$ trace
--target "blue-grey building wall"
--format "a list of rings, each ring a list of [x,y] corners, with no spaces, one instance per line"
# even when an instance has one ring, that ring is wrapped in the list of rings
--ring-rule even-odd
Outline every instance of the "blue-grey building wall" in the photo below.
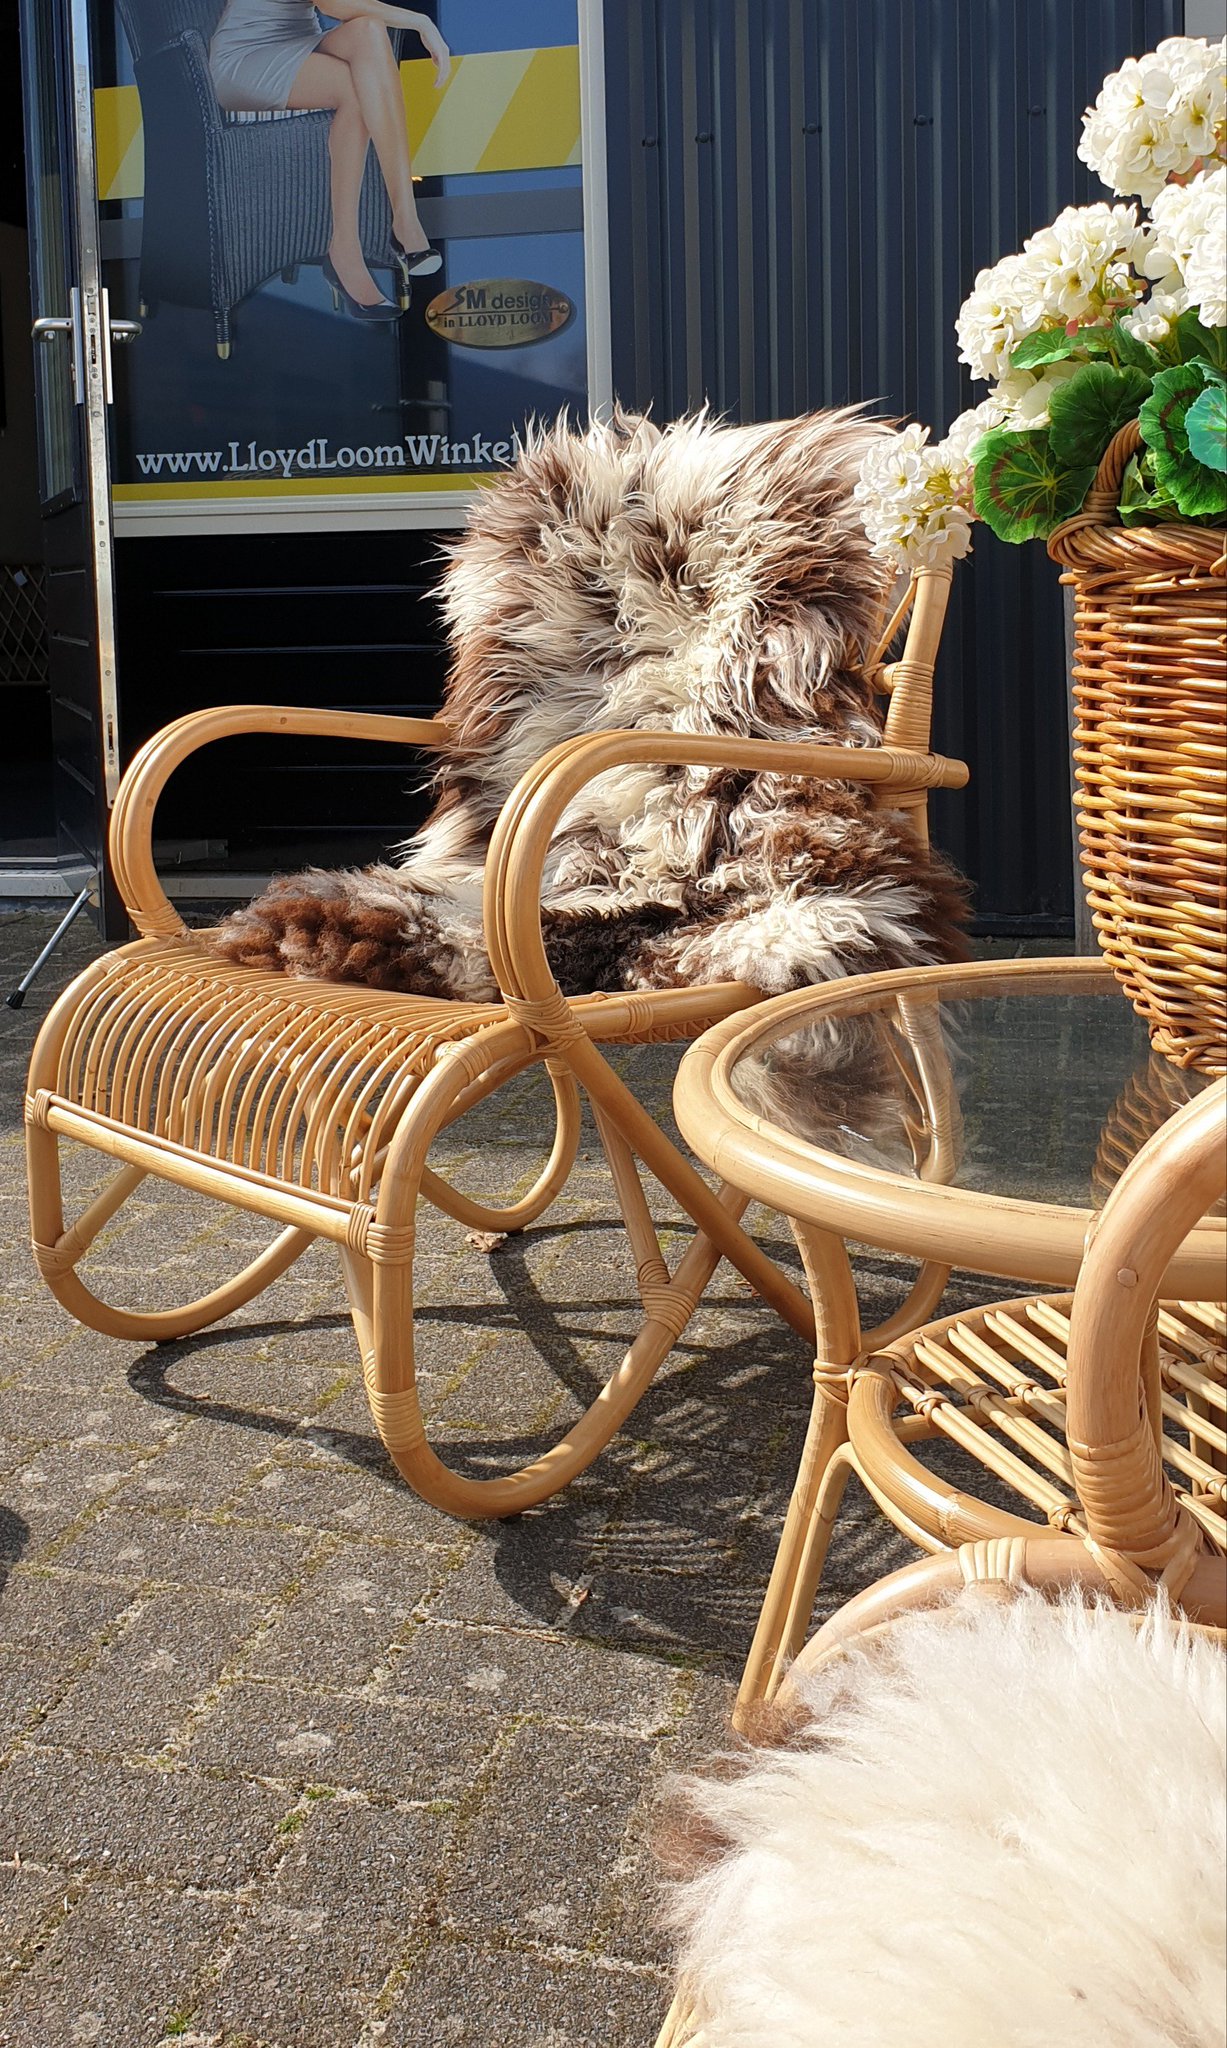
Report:
[[[864,398],[942,429],[983,392],[957,364],[954,319],[978,269],[1014,249],[1065,205],[1109,196],[1076,157],[1081,114],[1109,70],[1184,28],[1184,0],[605,0],[614,376],[619,397],[666,418],[707,401],[734,419],[760,419]],[[936,744],[972,763],[972,788],[935,804],[935,833],[974,878],[985,926],[1036,931],[1068,929],[1073,902],[1063,610],[1056,572],[1039,544],[1010,549],[981,529],[972,560],[960,567],[938,680]]]

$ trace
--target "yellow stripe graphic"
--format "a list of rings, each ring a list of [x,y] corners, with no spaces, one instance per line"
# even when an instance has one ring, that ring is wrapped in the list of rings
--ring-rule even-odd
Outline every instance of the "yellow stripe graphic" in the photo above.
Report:
[[[354,496],[396,493],[411,494],[448,491],[469,492],[491,482],[498,472],[441,472],[408,476],[396,471],[369,477],[218,479],[207,475],[194,482],[115,484],[111,492],[115,503],[170,502],[190,500],[261,499],[298,499],[304,497],[342,495]]]
[[[138,90],[134,85],[96,90],[94,97],[95,123],[95,145],[100,198],[119,199],[142,196],[144,187],[144,157],[142,121]]]
[[[518,88],[504,103],[491,137],[475,168],[483,172],[566,164],[576,160],[580,136],[578,49],[548,48],[525,54],[529,60]]]
[[[578,47],[572,45],[523,50],[476,53],[455,58],[447,87],[438,92],[432,63],[418,59],[400,66],[413,167],[417,176],[431,177],[580,165],[582,158]],[[97,89],[94,96],[97,169],[100,198],[111,201],[141,199],[144,189],[144,152],[139,96],[135,85]]]

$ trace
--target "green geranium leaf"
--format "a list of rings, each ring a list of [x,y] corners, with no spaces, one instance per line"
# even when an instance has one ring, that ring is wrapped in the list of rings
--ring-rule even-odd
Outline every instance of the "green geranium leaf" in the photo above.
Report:
[[[1136,416],[1151,390],[1151,378],[1134,367],[1118,370],[1103,362],[1085,365],[1052,393],[1049,403],[1051,447],[1057,461],[1073,467],[1097,464],[1115,433]]]
[[[1109,329],[1087,327],[1069,335],[1063,327],[1039,331],[1029,336],[1012,351],[1010,357],[1010,370],[1034,370],[1074,356],[1100,356],[1109,354],[1111,346]]]
[[[1113,325],[1111,332],[1112,347],[1118,362],[1122,367],[1134,367],[1151,376],[1161,366],[1162,360],[1155,350],[1128,331],[1118,320]]]
[[[974,471],[976,511],[1000,538],[1015,543],[1048,536],[1058,525],[1081,507],[1095,474],[1095,465],[1071,466],[1057,461],[1046,430],[1018,433],[996,428],[979,443]]]
[[[1221,329],[1210,330],[1203,326],[1195,311],[1190,310],[1179,317],[1175,324],[1175,332],[1182,362],[1206,361],[1221,373],[1227,372],[1227,330]]]
[[[1155,481],[1172,496],[1185,518],[1212,518],[1227,512],[1227,475],[1203,463],[1191,449],[1187,425],[1189,412],[1203,395],[1210,396],[1202,363],[1182,363],[1155,377],[1152,395],[1140,409],[1139,422],[1143,437],[1152,454]]]
[[[1187,410],[1185,425],[1190,453],[1198,462],[1215,471],[1227,472],[1227,388],[1216,380],[1207,387]]]
[[[1156,484],[1153,471],[1153,457],[1148,449],[1130,459],[1123,477],[1119,500],[1121,522],[1127,527],[1182,520],[1183,516],[1172,495]]]

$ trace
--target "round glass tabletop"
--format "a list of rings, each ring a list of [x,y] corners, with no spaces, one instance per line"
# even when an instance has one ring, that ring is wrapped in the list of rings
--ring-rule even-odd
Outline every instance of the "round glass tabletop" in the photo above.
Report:
[[[1099,959],[1030,959],[893,972],[793,992],[727,1018],[704,1034],[684,1058],[674,1091],[678,1124],[695,1152],[725,1180],[800,1222],[928,1260],[1049,1284],[1072,1284],[1080,1266],[1088,1226],[1133,1156],[1171,1115],[1209,1083],[1207,1076],[1176,1068],[1150,1050],[1146,1029]],[[1211,1299],[1222,1288],[1224,1226],[1215,1215],[1191,1234],[1171,1271],[1172,1294]]]
[[[746,1046],[728,1067],[729,1087],[747,1110],[827,1152],[890,1172],[970,1191],[1086,1208],[1101,1206],[1131,1157],[1169,1116],[1207,1084],[1207,1076],[1177,1068],[1151,1050],[1146,1028],[1108,973],[1009,979],[961,975],[954,969],[938,991],[854,997],[810,1021],[782,1020]]]

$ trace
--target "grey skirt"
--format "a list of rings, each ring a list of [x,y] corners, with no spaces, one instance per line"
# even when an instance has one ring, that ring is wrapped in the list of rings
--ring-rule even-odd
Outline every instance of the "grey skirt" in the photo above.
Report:
[[[324,35],[311,0],[229,0],[209,46],[209,65],[219,104],[226,112],[283,110],[302,64],[318,47]]]

